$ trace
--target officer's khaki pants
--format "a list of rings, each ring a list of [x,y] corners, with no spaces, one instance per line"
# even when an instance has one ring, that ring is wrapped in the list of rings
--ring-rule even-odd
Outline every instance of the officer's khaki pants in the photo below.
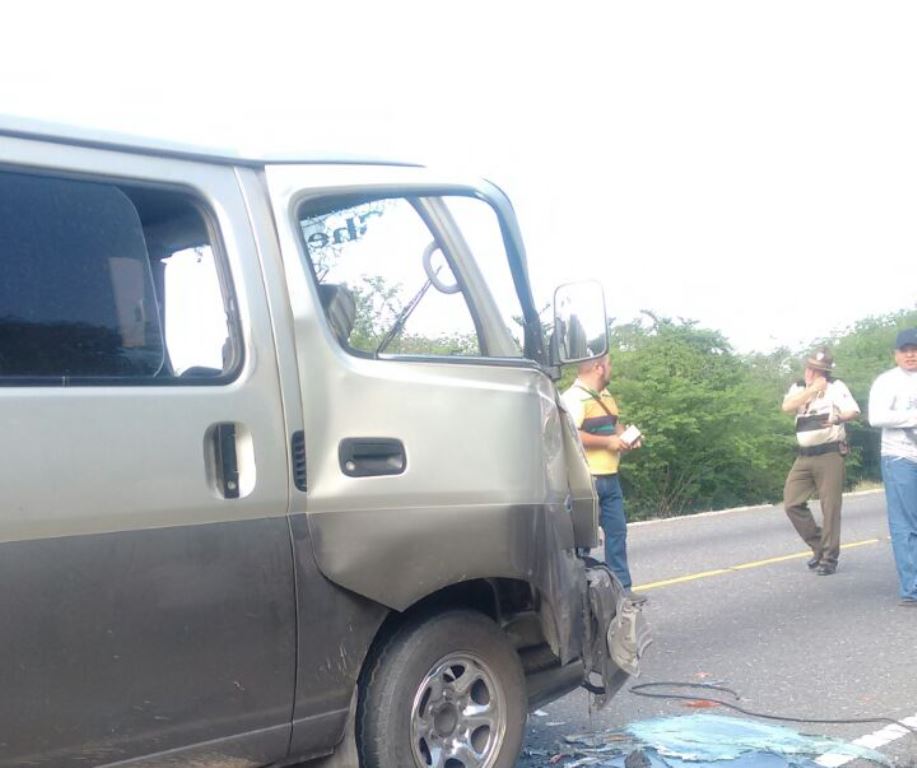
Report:
[[[811,547],[815,555],[819,555],[823,564],[836,565],[839,556],[842,496],[845,474],[844,458],[837,451],[817,456],[806,457],[802,456],[797,457],[787,477],[784,490],[784,505],[787,515],[802,539]],[[822,512],[822,528],[817,525],[806,502],[817,490]]]

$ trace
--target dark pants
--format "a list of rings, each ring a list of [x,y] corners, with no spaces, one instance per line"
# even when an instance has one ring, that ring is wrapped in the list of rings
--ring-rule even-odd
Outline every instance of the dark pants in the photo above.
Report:
[[[844,457],[837,452],[810,457],[798,456],[787,477],[784,492],[784,504],[786,513],[800,536],[824,565],[837,565],[840,545],[842,495],[845,475]],[[817,525],[806,501],[817,492],[819,497],[822,514],[822,527]]]
[[[623,495],[617,473],[609,475],[596,475],[594,479],[600,506],[600,523],[604,533],[605,562],[618,578],[626,590],[633,586],[627,560],[626,544],[627,530]]]

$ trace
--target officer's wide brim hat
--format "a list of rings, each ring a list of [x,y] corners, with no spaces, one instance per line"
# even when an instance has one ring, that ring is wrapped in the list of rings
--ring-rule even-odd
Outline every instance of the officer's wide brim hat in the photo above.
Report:
[[[832,370],[834,363],[832,356],[826,350],[818,350],[809,356],[806,361],[806,367],[818,371],[827,373]]]
[[[907,346],[917,346],[917,327],[914,328],[906,329],[899,332],[896,339],[895,349],[900,350]]]

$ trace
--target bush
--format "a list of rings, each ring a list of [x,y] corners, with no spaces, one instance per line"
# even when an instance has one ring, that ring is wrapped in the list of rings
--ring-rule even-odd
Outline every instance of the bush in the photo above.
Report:
[[[621,473],[631,519],[685,514],[701,510],[778,501],[794,454],[793,418],[781,412],[780,403],[791,382],[801,377],[801,361],[806,353],[780,349],[770,354],[736,355],[721,332],[700,328],[692,321],[659,319],[651,315],[653,322],[649,329],[637,322],[612,328],[610,334],[613,375],[610,389],[620,404],[622,423],[636,423],[645,434],[644,449],[623,458]],[[848,487],[878,479],[878,433],[867,426],[866,415],[869,387],[876,376],[893,365],[890,352],[897,329],[917,325],[917,311],[910,310],[862,321],[843,333],[813,343],[830,345],[837,363],[836,375],[847,383],[863,412],[863,418],[847,427],[852,449],[848,462]],[[576,373],[567,371],[561,386],[569,386]]]

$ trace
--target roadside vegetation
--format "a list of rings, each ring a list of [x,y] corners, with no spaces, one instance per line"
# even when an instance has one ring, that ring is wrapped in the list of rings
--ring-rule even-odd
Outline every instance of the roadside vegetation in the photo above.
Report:
[[[780,401],[790,384],[801,377],[802,360],[810,348],[823,343],[832,349],[836,362],[835,375],[846,383],[863,410],[863,418],[847,426],[851,452],[847,464],[847,489],[879,487],[879,435],[865,420],[869,390],[874,377],[893,365],[891,346],[897,330],[917,325],[917,308],[865,319],[828,338],[816,339],[804,350],[779,349],[767,354],[737,355],[721,332],[703,328],[692,321],[659,318],[649,312],[635,322],[611,325],[609,339],[613,363],[613,378],[610,389],[619,402],[623,422],[637,424],[646,436],[643,449],[622,461],[621,475],[631,520],[778,501],[795,446],[792,418],[779,410]],[[576,370],[566,370],[561,386],[570,386]]]

